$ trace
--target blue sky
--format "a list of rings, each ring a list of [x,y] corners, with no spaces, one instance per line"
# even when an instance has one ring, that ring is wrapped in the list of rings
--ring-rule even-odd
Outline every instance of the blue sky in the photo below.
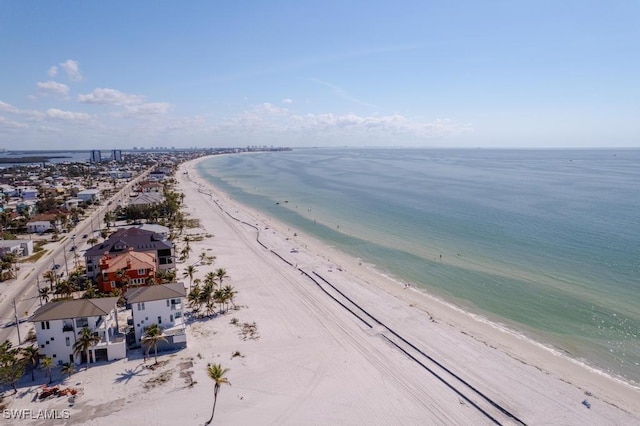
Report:
[[[640,1],[512,1],[264,1],[224,2],[202,1],[65,1],[53,2],[0,0],[0,149],[100,149],[161,146],[190,147],[266,145],[313,146],[538,147],[640,147]]]

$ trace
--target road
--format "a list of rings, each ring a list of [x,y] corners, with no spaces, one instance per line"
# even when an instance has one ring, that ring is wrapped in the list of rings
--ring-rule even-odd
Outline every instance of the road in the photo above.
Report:
[[[52,250],[33,264],[25,263],[19,263],[18,279],[12,280],[0,283],[0,343],[8,339],[15,344],[19,344],[17,329],[15,325],[17,315],[20,326],[20,339],[23,343],[31,324],[27,320],[41,304],[38,295],[38,276],[41,288],[50,284],[42,278],[44,273],[56,264],[60,265],[56,272],[60,274],[73,270],[74,262],[74,254],[78,254],[78,260],[82,262],[83,258],[81,247],[85,247],[88,238],[92,236],[92,230],[99,230],[101,221],[108,210],[117,203],[129,198],[129,194],[133,186],[148,176],[153,166],[135,178],[110,198],[102,201],[101,205],[86,218],[81,221],[71,233],[65,234]],[[76,252],[69,251],[74,244],[74,235],[75,235]],[[88,234],[87,239],[82,236]]]

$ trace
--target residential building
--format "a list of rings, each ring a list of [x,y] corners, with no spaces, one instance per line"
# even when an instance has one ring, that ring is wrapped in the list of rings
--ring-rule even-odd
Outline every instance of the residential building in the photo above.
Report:
[[[129,247],[127,252],[112,256],[108,252],[100,259],[99,266],[100,271],[97,277],[97,286],[99,290],[105,293],[109,293],[116,288],[121,288],[125,283],[129,286],[138,286],[148,284],[149,279],[155,277],[156,269],[156,255],[152,252],[135,252],[133,248]]]
[[[100,337],[100,341],[89,350],[89,362],[109,361],[126,358],[125,334],[120,333],[117,318],[117,296],[107,298],[67,300],[50,302],[36,310],[30,321],[34,323],[39,351],[40,355],[51,358],[58,365],[68,362],[79,363],[86,362],[86,354],[75,354],[73,348],[75,342],[84,327],[88,327],[90,331]]]
[[[15,207],[18,214],[20,214],[24,215],[28,217],[31,217],[31,215],[35,214],[37,210],[37,206],[36,201],[30,200],[26,201],[25,201],[17,203]]]
[[[163,184],[156,181],[146,181],[140,183],[140,191],[143,193],[153,193],[151,192],[159,193],[163,193],[164,189],[164,185]]]
[[[45,214],[34,216],[27,224],[27,228],[30,233],[36,233],[41,234],[50,230],[53,230],[59,226],[57,215],[53,213],[49,214]]]
[[[164,197],[161,193],[153,192],[146,192],[138,195],[134,198],[129,201],[129,205],[133,205],[143,207],[149,207],[160,204],[164,201]]]
[[[95,202],[99,200],[100,200],[100,191],[97,189],[87,189],[77,193],[77,197],[85,202]]]
[[[0,185],[0,192],[4,195],[11,197],[13,197],[17,195],[17,191],[15,187],[9,185],[3,184],[4,185]]]
[[[132,225],[139,229],[153,232],[161,237],[163,241],[167,240],[170,234],[170,230],[168,227],[157,224],[144,223],[146,224]]]
[[[79,204],[84,202],[82,199],[78,198],[71,198],[65,201],[65,207],[69,210],[71,210],[75,208],[78,208]]]
[[[32,240],[0,240],[0,252],[3,255],[10,252],[23,257],[29,256],[34,253],[33,242]]]
[[[20,191],[21,196],[23,200],[23,201],[32,200],[37,200],[39,191],[36,189],[31,188],[27,188]]]
[[[183,348],[187,346],[185,324],[183,313],[186,291],[183,283],[173,283],[169,284],[157,285],[129,289],[124,296],[131,308],[136,344],[140,345],[144,336],[146,328],[155,323],[159,325],[167,342],[161,342],[158,350]]]
[[[108,252],[112,257],[122,253],[127,253],[129,248],[133,248],[135,252],[147,252],[154,253],[156,257],[156,270],[169,270],[175,268],[174,248],[171,242],[166,240],[162,235],[136,228],[130,228],[126,229],[120,229],[113,233],[107,240],[88,249],[85,253],[85,260],[87,275],[90,279],[95,279],[99,272],[99,260]]]

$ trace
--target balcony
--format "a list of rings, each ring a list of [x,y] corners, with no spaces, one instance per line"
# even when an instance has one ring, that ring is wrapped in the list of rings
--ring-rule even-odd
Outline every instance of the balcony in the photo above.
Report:
[[[64,323],[66,324],[63,324],[63,332],[72,332],[74,331],[73,324],[68,323]]]
[[[173,311],[178,310],[182,310],[182,304],[172,304],[171,306],[171,310]]]

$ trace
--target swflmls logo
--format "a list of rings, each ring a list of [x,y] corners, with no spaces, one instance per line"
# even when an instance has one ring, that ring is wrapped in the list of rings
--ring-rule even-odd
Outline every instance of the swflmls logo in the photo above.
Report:
[[[57,410],[53,409],[49,410],[41,409],[37,410],[25,409],[10,409],[12,410],[5,409],[3,412],[3,418],[9,420],[9,419],[18,420],[36,420],[40,419],[45,420],[70,419],[70,414],[69,410]]]

